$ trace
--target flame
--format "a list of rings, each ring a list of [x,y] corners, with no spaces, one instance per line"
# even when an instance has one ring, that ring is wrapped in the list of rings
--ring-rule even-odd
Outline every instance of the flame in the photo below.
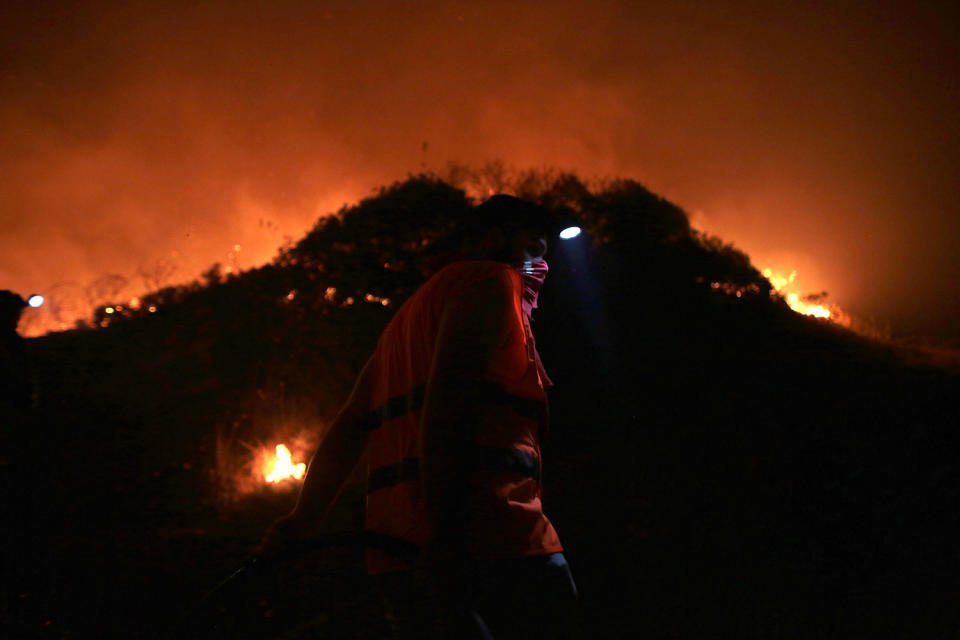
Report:
[[[291,477],[298,480],[302,478],[306,469],[306,464],[301,462],[294,464],[290,450],[283,444],[276,445],[276,457],[271,461],[267,461],[267,472],[264,479],[269,483],[277,483]]]
[[[783,295],[789,307],[798,313],[843,323],[842,316],[838,309],[832,309],[820,304],[812,304],[803,300],[798,292],[788,290],[795,288],[796,270],[791,271],[790,276],[784,276],[767,267],[762,272],[778,294]]]
[[[824,318],[830,318],[832,315],[831,311],[821,305],[809,305],[802,301],[797,293],[788,293],[786,299],[789,306],[795,311],[807,315]]]

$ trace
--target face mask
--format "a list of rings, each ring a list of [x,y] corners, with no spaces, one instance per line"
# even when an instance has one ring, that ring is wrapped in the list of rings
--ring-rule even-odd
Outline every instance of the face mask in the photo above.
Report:
[[[547,262],[543,260],[524,262],[520,269],[524,288],[522,298],[522,306],[525,313],[530,316],[533,309],[537,308],[537,303],[538,295],[549,269]]]
[[[537,308],[538,295],[549,269],[547,262],[543,259],[524,263],[520,268],[523,283],[522,307],[525,314],[529,317],[533,309]],[[534,343],[532,333],[528,334],[529,345],[532,351],[532,357],[536,364],[541,387],[548,388],[554,385],[544,369]],[[528,328],[524,330],[529,331],[529,325],[525,322]]]

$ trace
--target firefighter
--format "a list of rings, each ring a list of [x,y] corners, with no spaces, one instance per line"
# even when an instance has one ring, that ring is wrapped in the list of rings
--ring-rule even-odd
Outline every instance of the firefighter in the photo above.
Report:
[[[461,258],[433,275],[394,315],[311,462],[294,511],[271,526],[261,547],[267,554],[317,529],[364,451],[368,457],[366,529],[417,543],[422,551],[416,567],[375,550],[367,551],[367,568],[397,601],[409,637],[488,638],[559,638],[577,594],[558,535],[541,506],[541,441],[547,418],[546,389],[551,385],[536,350],[529,319],[548,268],[544,259],[553,225],[548,212],[533,204],[508,195],[496,195],[478,207],[466,226]]]

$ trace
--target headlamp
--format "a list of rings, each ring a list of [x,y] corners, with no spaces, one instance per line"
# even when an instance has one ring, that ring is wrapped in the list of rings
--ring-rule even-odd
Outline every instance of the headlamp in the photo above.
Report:
[[[581,231],[581,228],[577,226],[570,226],[563,229],[559,234],[559,238],[566,240],[572,239],[580,235]]]

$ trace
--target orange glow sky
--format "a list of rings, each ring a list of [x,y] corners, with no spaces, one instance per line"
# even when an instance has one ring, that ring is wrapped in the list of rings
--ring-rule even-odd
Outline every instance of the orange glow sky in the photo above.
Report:
[[[0,63],[0,287],[27,293],[73,281],[81,286],[104,274],[121,273],[142,288],[136,269],[166,260],[179,266],[173,280],[189,280],[240,244],[237,266],[250,267],[272,257],[284,236],[300,237],[318,216],[422,167],[441,170],[450,159],[477,165],[496,157],[519,167],[548,165],[590,176],[631,176],[687,209],[695,223],[749,252],[757,266],[799,271],[800,286],[812,292],[826,289],[845,310],[890,322],[895,330],[956,337],[960,333],[958,175],[960,167],[960,11],[944,3],[862,2],[755,3],[635,2],[351,2],[69,2],[3,3]]]

